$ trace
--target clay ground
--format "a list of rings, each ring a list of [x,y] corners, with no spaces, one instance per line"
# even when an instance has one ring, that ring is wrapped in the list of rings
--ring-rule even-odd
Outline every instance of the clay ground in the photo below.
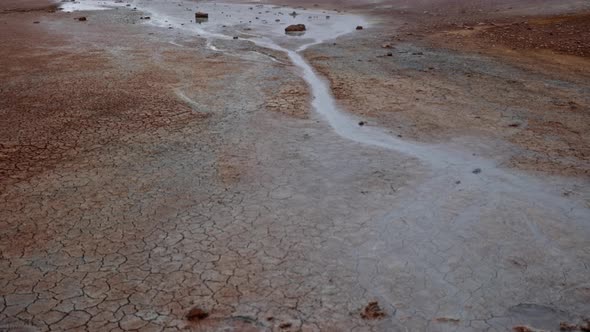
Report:
[[[366,5],[352,0],[318,5],[363,14],[372,22],[368,28],[307,50],[304,55],[329,83],[341,108],[402,139],[444,146],[494,162],[474,173],[457,168],[434,169],[418,158],[343,139],[310,108],[310,91],[284,54],[262,49],[245,40],[216,42],[230,52],[214,52],[200,37],[144,24],[141,12],[127,9],[65,14],[47,2],[3,0],[0,9],[0,331],[178,331],[504,331],[520,326],[556,331],[562,322],[581,326],[590,315],[590,196],[589,192],[590,152],[590,68],[587,3],[539,1],[392,1]],[[386,316],[368,319],[362,308],[376,300]],[[210,314],[198,322],[187,320],[186,313],[197,306]]]

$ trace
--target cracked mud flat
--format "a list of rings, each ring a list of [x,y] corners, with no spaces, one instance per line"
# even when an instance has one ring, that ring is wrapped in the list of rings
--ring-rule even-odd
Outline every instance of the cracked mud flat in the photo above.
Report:
[[[533,137],[527,141],[546,148],[545,157],[573,168],[570,177],[531,172],[507,162],[520,153],[538,153],[527,144],[511,145],[505,134],[490,134],[471,123],[467,134],[440,120],[428,130],[430,119],[392,118],[379,105],[415,94],[395,85],[394,79],[417,85],[400,70],[393,78],[384,74],[400,65],[414,68],[425,65],[402,55],[385,64],[375,54],[382,51],[378,21],[369,13],[362,16],[311,9],[296,9],[299,18],[286,15],[294,9],[274,6],[146,1],[105,4],[113,9],[80,12],[75,9],[98,9],[104,2],[83,1],[68,5],[73,12],[49,12],[46,3],[25,11],[5,11],[0,15],[1,39],[0,107],[2,118],[0,166],[0,330],[172,331],[185,329],[199,331],[379,331],[416,330],[455,331],[508,330],[518,325],[557,331],[561,321],[576,323],[590,314],[590,222],[587,164]],[[578,115],[566,121],[587,127],[587,86],[581,73],[557,83],[560,95],[576,98]],[[535,76],[482,56],[471,59],[482,75],[513,76],[531,85]],[[282,37],[287,23],[300,20],[311,28],[305,36]],[[367,304],[377,301],[385,316],[367,321],[361,315]],[[184,318],[194,306],[207,311],[208,317],[195,323]],[[211,19],[199,25],[190,22],[196,10],[210,11]],[[430,84],[462,90],[462,83],[435,80]],[[584,151],[588,146],[567,136],[570,147]],[[340,94],[342,76],[349,78],[349,94]],[[398,51],[420,52],[414,44],[396,46]],[[475,90],[488,88],[485,77],[472,84]],[[485,120],[500,128],[504,123],[491,115]],[[462,56],[446,53],[441,62]],[[359,89],[371,79],[374,89]],[[361,33],[353,30],[358,23],[367,27]],[[534,93],[514,90],[532,100]],[[449,62],[449,73],[461,65]],[[86,24],[73,19],[86,15]],[[223,12],[223,23],[213,18]],[[525,108],[518,114],[528,120]]]

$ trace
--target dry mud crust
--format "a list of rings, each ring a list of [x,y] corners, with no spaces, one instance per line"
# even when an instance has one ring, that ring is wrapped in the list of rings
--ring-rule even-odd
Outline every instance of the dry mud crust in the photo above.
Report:
[[[165,50],[156,55],[152,50],[163,49],[162,42],[143,42],[136,37],[139,29],[127,28],[125,36],[117,39],[107,39],[104,35],[118,33],[116,25],[106,24],[102,27],[103,35],[96,28],[102,17],[108,21],[136,19],[137,13],[122,13],[116,17],[90,15],[91,25],[73,20],[75,14],[59,13],[38,15],[34,13],[3,15],[4,24],[0,35],[4,43],[0,51],[3,70],[0,74],[0,109],[3,119],[1,136],[0,183],[4,185],[18,182],[63,162],[75,160],[85,153],[110,144],[124,143],[126,136],[148,131],[194,125],[206,121],[209,115],[201,110],[194,110],[176,96],[174,86],[182,86],[182,75],[177,75],[176,69],[161,64],[154,60],[155,56],[171,61],[201,63],[184,70],[184,75],[195,77],[207,77],[213,79],[232,68],[230,64],[215,60],[204,60],[185,50]],[[208,87],[202,84],[198,87],[204,92]],[[40,20],[41,24],[32,24],[36,20]]]
[[[203,40],[190,35],[137,24],[139,13],[121,11],[86,13],[87,24],[72,20],[77,14],[43,18],[39,25],[48,29],[41,41],[17,33],[11,49],[21,60],[10,60],[35,79],[12,72],[16,84],[27,92],[9,90],[19,106],[44,111],[35,101],[49,104],[59,117],[43,114],[54,125],[81,123],[79,149],[45,168],[2,186],[0,198],[0,324],[17,322],[35,326],[42,331],[61,330],[115,331],[128,330],[280,330],[290,331],[503,330],[521,323],[550,330],[588,310],[587,269],[581,262],[588,261],[586,211],[574,203],[583,200],[585,193],[569,183],[548,178],[552,189],[573,188],[570,195],[536,201],[535,192],[515,191],[501,179],[485,177],[489,170],[485,166],[479,174],[448,173],[454,169],[433,170],[409,156],[345,140],[311,112],[305,117],[271,111],[264,107],[282,84],[302,86],[293,69],[257,52],[242,50],[242,40],[225,42],[228,54],[209,50]],[[104,98],[133,95],[124,89],[135,88],[142,98],[131,99],[149,112],[125,103],[123,110],[101,99],[90,101],[80,98],[72,82],[65,88],[42,86],[75,99],[71,104],[58,95],[55,99],[69,107],[62,109],[31,87],[54,78],[57,84],[74,80],[88,98],[93,87],[110,90],[95,92]],[[17,139],[24,144],[36,138],[28,123],[45,139],[61,140],[34,121],[35,117],[24,111],[25,123],[19,123],[17,110],[8,105],[13,124],[25,132]],[[386,315],[383,319],[363,320],[359,312],[369,301],[377,301]],[[210,314],[198,323],[187,320],[186,315],[195,305]],[[83,63],[63,72],[68,57],[82,58]],[[86,130],[112,138],[109,142],[96,141]],[[38,68],[30,56],[49,61]],[[30,23],[17,19],[16,33]],[[383,70],[366,62],[362,70]],[[157,115],[161,107],[166,111],[161,122]],[[144,83],[132,78],[137,73]],[[58,59],[44,58],[53,53]],[[13,82],[8,75],[2,82]]]
[[[328,246],[325,239],[341,232],[355,236],[363,227],[365,209],[379,211],[381,204],[374,203],[391,197],[407,182],[406,169],[423,170],[407,157],[383,156],[377,150],[342,147],[344,142],[314,120],[298,119],[263,107],[282,83],[302,86],[293,71],[261,54],[251,62],[207,50],[202,40],[145,26],[133,25],[141,14],[120,10],[83,13],[89,18],[85,24],[72,19],[80,14],[53,13],[48,16],[2,16],[8,28],[0,32],[6,42],[2,51],[1,96],[2,128],[2,186],[0,190],[0,324],[34,325],[38,330],[178,330],[196,327],[184,317],[197,303],[211,313],[202,327],[248,326],[293,330],[365,326],[360,317],[349,318],[348,313],[368,300],[356,282],[353,253],[342,263],[326,267],[325,257],[334,257],[342,248],[338,239]],[[349,291],[357,295],[348,298],[341,296]],[[355,158],[360,151],[367,160]],[[393,162],[401,169],[389,169]]]

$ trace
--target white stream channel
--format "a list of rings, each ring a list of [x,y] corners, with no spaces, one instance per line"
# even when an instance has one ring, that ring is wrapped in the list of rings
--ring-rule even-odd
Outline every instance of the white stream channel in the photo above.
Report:
[[[426,144],[402,140],[375,126],[359,126],[359,120],[339,108],[326,81],[317,74],[301,54],[306,49],[355,31],[357,25],[368,26],[369,22],[359,16],[328,11],[297,9],[267,5],[222,4],[210,2],[170,2],[154,0],[133,0],[128,8],[134,7],[150,15],[151,19],[143,22],[161,27],[177,29],[207,39],[207,45],[211,50],[234,55],[231,51],[222,49],[213,43],[220,41],[230,42],[235,35],[254,43],[258,46],[286,53],[310,88],[313,97],[312,106],[339,136],[355,142],[402,153],[419,159],[429,164],[434,172],[430,181],[445,183],[452,179],[461,179],[462,186],[467,190],[477,190],[491,195],[518,194],[532,204],[571,214],[571,221],[586,230],[590,229],[590,224],[584,221],[589,213],[583,202],[563,199],[560,194],[560,188],[546,179],[540,179],[517,172],[508,171],[498,167],[494,161],[474,156],[468,151],[445,144]],[[88,0],[81,0],[77,3],[68,3],[68,10],[76,10],[76,4],[80,4],[80,10],[104,7],[125,7],[128,3],[122,3]],[[288,24],[304,23],[308,29],[303,36],[285,36],[284,29]],[[210,20],[198,24],[194,22],[194,13],[198,11],[209,13]],[[471,172],[476,168],[483,168],[482,174]],[[437,192],[432,195],[446,195],[451,193]],[[538,240],[546,241],[539,235]],[[299,15],[289,15],[295,11]]]
[[[326,81],[317,74],[301,54],[306,49],[355,31],[357,25],[368,26],[369,22],[360,16],[327,11],[307,10],[265,5],[221,4],[209,2],[169,2],[146,0],[133,0],[128,8],[134,8],[150,14],[149,24],[167,28],[179,29],[207,39],[207,47],[213,51],[231,53],[214,45],[215,41],[223,40],[228,41],[239,35],[260,47],[284,52],[298,69],[301,76],[310,87],[313,109],[324,118],[335,132],[342,137],[359,143],[400,152],[417,158],[432,164],[435,168],[463,165],[468,168],[480,167],[483,163],[489,165],[489,161],[475,160],[466,154],[450,150],[443,146],[436,146],[404,141],[375,126],[359,126],[359,120],[352,115],[344,112],[339,108]],[[88,0],[67,4],[67,10],[76,10],[76,6],[80,6],[79,10],[87,10],[93,8],[124,7],[128,3],[122,3]],[[285,35],[284,29],[288,24],[303,23],[308,27],[304,35]],[[197,10],[209,13],[210,19],[199,24],[194,23],[194,14]],[[458,155],[450,157],[450,153]],[[291,15],[294,11],[298,15]]]

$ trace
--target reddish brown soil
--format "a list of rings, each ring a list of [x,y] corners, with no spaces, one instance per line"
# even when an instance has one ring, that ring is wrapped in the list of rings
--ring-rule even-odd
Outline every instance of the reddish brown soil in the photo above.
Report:
[[[84,22],[69,20],[66,13],[48,13],[45,9],[52,6],[43,1],[29,2],[23,7],[13,7],[11,3],[3,4],[3,8],[10,11],[0,15],[0,38],[2,45],[0,53],[0,115],[3,120],[0,135],[0,185],[17,182],[106,144],[115,144],[128,135],[148,130],[184,124],[191,121],[203,121],[207,116],[194,112],[174,95],[171,85],[178,83],[178,76],[149,60],[149,52],[137,51],[133,68],[123,68],[106,50],[94,48],[91,41],[99,41],[116,46],[126,42],[132,45],[137,40],[118,40],[108,41]],[[67,33],[47,32],[43,25],[54,20],[62,19],[75,28],[71,35]],[[198,63],[193,55],[165,53],[164,58],[180,61],[188,57],[191,62]],[[195,73],[209,72],[214,78],[217,66],[211,63],[205,68],[192,67]]]
[[[551,17],[547,18],[541,18],[499,26],[492,26],[477,33],[474,37],[480,39],[490,44],[498,44],[515,50],[532,49],[536,50],[541,49],[546,49],[565,54],[586,57],[590,57],[590,13],[585,13],[581,14]]]

